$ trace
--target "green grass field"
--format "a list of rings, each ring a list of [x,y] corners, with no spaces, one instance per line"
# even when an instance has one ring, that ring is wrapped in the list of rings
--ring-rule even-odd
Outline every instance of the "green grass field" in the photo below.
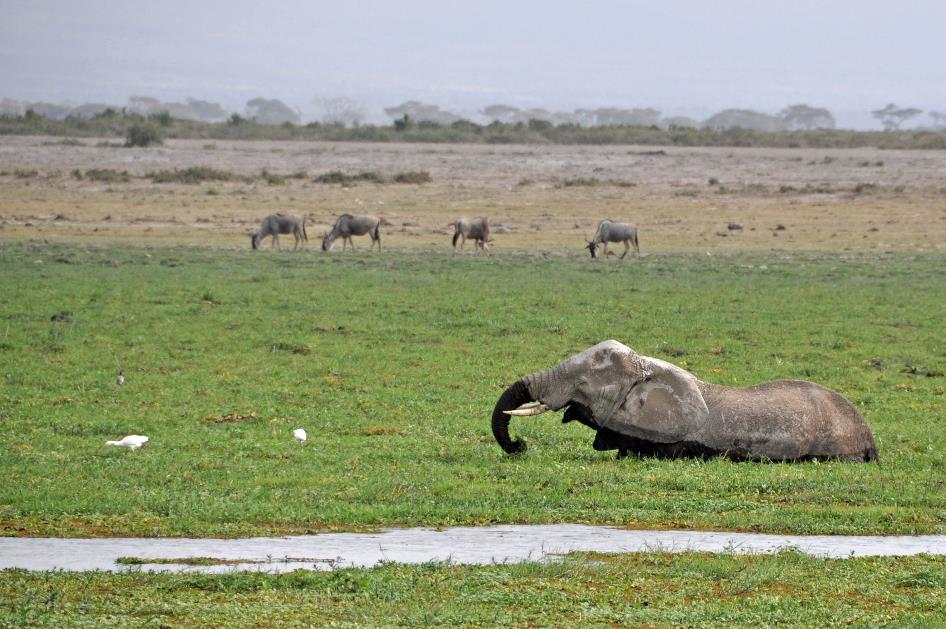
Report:
[[[0,572],[0,626],[92,627],[113,626],[358,626],[648,626],[731,627],[768,626],[835,627],[940,627],[946,625],[946,559],[929,557],[823,560],[785,551],[775,556],[633,554],[620,556],[579,555],[551,565],[526,564],[472,568],[439,564],[409,566],[388,564],[371,570],[351,569],[328,573],[298,571],[278,576],[234,572],[220,576],[86,573],[32,573],[8,570]]]
[[[754,256],[655,255],[624,262],[508,254],[487,259],[437,254],[337,254],[88,247],[7,242],[0,244],[0,527],[2,535],[109,535],[234,536],[419,525],[588,522],[651,528],[700,528],[802,533],[946,533],[946,347],[942,336],[946,310],[946,256],[891,255],[851,256],[769,254]],[[490,434],[489,416],[500,391],[512,381],[606,338],[618,339],[644,354],[671,360],[711,382],[744,385],[777,378],[808,378],[840,391],[859,407],[875,432],[882,464],[771,464],[614,458],[591,450],[592,432],[549,415],[514,421],[512,430],[531,446],[523,456],[505,456]],[[151,442],[137,452],[106,447],[103,442],[133,433],[149,435]],[[290,436],[296,426],[307,429],[310,440],[302,447]],[[120,367],[128,380],[122,388],[113,382]]]

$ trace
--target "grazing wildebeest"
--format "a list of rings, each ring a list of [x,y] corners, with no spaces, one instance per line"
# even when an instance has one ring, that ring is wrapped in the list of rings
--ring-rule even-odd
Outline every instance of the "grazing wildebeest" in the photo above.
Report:
[[[300,243],[308,240],[305,228],[305,218],[277,213],[270,215],[263,219],[259,230],[251,235],[251,243],[253,250],[258,249],[261,242],[266,236],[272,236],[272,248],[279,247],[278,234],[293,234],[295,241],[294,250],[298,248]]]
[[[349,243],[354,251],[352,236],[369,234],[372,240],[371,250],[377,242],[379,252],[381,248],[381,242],[379,229],[380,219],[373,216],[355,216],[346,213],[340,216],[330,232],[323,238],[322,248],[325,252],[331,249],[336,239],[340,237],[343,239],[343,252]]]
[[[605,256],[608,256],[607,245],[610,242],[623,242],[625,247],[625,251],[620,257],[624,259],[632,244],[636,254],[639,254],[638,233],[636,226],[627,223],[617,222],[606,219],[600,222],[593,238],[585,247],[589,249],[592,258],[596,258],[599,244],[603,246]]]
[[[488,249],[489,245],[492,241],[490,238],[490,231],[487,217],[471,219],[461,218],[454,223],[455,230],[452,241],[453,246],[456,251],[458,239],[460,242],[460,247],[462,250],[467,238],[471,239],[475,241],[475,246],[481,249],[488,255]]]

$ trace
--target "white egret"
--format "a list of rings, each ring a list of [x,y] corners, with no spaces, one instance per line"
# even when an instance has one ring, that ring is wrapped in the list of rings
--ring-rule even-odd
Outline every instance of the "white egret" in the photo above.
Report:
[[[106,446],[126,447],[132,450],[138,449],[147,442],[149,441],[149,437],[141,435],[129,435],[118,441],[111,440],[106,442]]]

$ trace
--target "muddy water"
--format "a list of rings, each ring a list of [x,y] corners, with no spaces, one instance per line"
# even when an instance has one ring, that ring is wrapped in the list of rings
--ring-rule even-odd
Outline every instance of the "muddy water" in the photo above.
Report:
[[[282,572],[300,568],[326,570],[341,567],[372,566],[384,561],[406,563],[445,561],[461,564],[483,564],[549,560],[574,550],[619,553],[646,551],[693,551],[752,553],[768,553],[791,547],[813,556],[837,558],[879,555],[946,554],[946,535],[914,536],[802,536],[725,532],[670,531],[634,531],[606,526],[568,525],[509,525],[486,527],[460,527],[438,530],[425,528],[393,529],[371,534],[347,533],[267,538],[221,539],[137,538],[96,539],[0,538],[0,568],[18,567],[33,570],[129,570],[115,561],[120,557],[137,557],[147,559],[173,559],[207,557],[228,561],[226,565],[142,564],[145,570],[223,572],[236,569]]]

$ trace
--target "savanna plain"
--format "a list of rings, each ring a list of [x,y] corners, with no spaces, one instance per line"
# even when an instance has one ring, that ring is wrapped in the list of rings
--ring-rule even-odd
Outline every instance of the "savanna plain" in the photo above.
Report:
[[[622,526],[832,534],[946,533],[946,154],[934,151],[373,144],[173,140],[153,149],[120,148],[108,141],[4,136],[0,148],[0,534],[26,536],[248,536],[419,526],[576,522]],[[775,624],[945,624],[943,558],[819,560],[788,552],[769,557],[645,554],[616,557],[577,555],[555,565],[464,567],[437,564],[285,575],[52,574],[5,571],[0,582],[0,624],[371,624]],[[813,380],[841,392],[861,410],[876,436],[881,464],[816,463],[778,464],[624,458],[591,450],[591,431],[546,415],[512,422],[530,446],[523,455],[505,456],[490,434],[489,414],[507,384],[609,337],[682,366],[706,381],[739,386],[780,378]],[[384,250],[320,251],[319,236],[345,211],[379,215]],[[249,232],[274,210],[306,216],[310,242],[304,251],[249,251]],[[642,255],[592,260],[583,246],[602,217],[638,224]],[[490,257],[452,251],[450,221],[461,216],[489,216],[495,240]],[[152,440],[137,452],[106,448],[104,442],[135,432]],[[290,436],[296,426],[309,432],[304,446]]]

